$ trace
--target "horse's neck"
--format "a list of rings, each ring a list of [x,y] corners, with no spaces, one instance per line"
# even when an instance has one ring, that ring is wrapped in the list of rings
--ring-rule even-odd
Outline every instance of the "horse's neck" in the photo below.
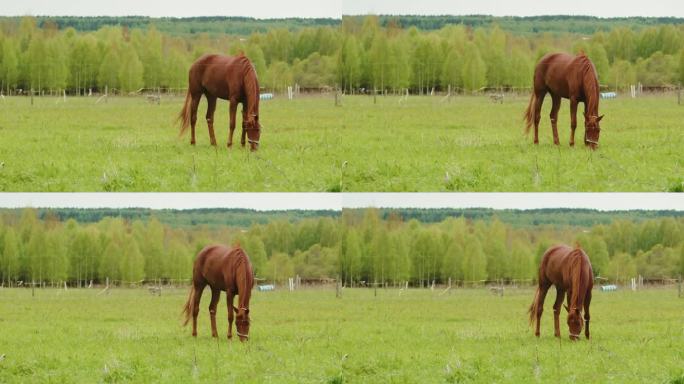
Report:
[[[258,115],[258,102],[259,104],[258,95],[258,87],[255,73],[251,73],[253,74],[247,75],[254,77],[245,81],[245,89],[247,104],[247,113],[254,116]]]
[[[575,269],[572,274],[572,296],[570,299],[571,308],[576,308],[581,310],[586,294],[584,287],[586,285],[584,273],[584,266],[585,262],[583,254],[580,252],[578,250],[576,256],[578,259],[574,265]]]
[[[248,308],[251,292],[250,277],[251,271],[248,263],[243,254],[235,268],[235,283],[238,289],[238,308]]]
[[[599,90],[599,82],[593,64],[587,63],[587,67],[583,68],[580,74],[585,99],[586,111],[587,116],[598,116]]]

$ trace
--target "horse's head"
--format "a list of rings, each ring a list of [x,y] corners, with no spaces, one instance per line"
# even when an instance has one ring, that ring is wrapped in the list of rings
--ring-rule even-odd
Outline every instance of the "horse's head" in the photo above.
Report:
[[[579,339],[580,337],[583,326],[583,321],[581,316],[580,309],[573,307],[572,309],[568,309],[567,305],[564,306],[568,314],[567,322],[569,329],[570,339],[574,341]]]
[[[585,114],[585,135],[584,139],[585,145],[590,147],[591,149],[595,149],[598,145],[599,138],[600,134],[600,124],[599,124],[603,117],[603,115],[599,116],[590,116]]]
[[[246,132],[248,141],[250,145],[250,150],[255,151],[258,149],[260,136],[261,126],[259,122],[259,118],[257,114],[247,113],[242,123],[242,129]]]
[[[241,342],[247,341],[249,338],[249,330],[250,324],[249,313],[249,309],[244,307],[239,308],[233,307],[236,314],[236,320],[235,320],[237,332],[236,332]]]

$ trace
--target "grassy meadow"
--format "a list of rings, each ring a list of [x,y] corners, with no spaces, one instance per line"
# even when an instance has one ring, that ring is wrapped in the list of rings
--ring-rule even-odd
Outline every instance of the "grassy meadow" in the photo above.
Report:
[[[440,296],[440,291],[379,289],[346,289],[338,300],[333,289],[306,289],[298,291],[254,292],[251,305],[252,325],[249,343],[226,340],[225,296],[218,306],[219,339],[210,338],[207,291],[203,299],[197,340],[190,337],[190,328],[181,328],[179,313],[188,293],[185,289],[165,289],[159,298],[142,289],[115,289],[98,296],[98,290],[37,290],[33,298],[30,289],[0,289],[0,383],[124,382],[333,383],[501,383],[505,382],[544,383],[681,383],[684,379],[684,299],[678,299],[675,288],[657,288],[640,291],[595,292],[592,304],[592,340],[569,341],[563,316],[561,341],[553,337],[551,304],[555,293],[548,296],[542,326],[542,338],[536,339],[528,325],[526,311],[533,297],[532,288],[506,290],[503,297],[493,295],[486,289],[455,289]]]
[[[95,98],[35,98],[33,107],[28,97],[7,97],[0,100],[0,191],[500,191],[674,191],[683,189],[684,177],[684,109],[673,96],[601,100],[601,113],[607,115],[602,123],[601,148],[593,153],[580,146],[569,148],[569,105],[564,100],[559,120],[560,147],[554,147],[548,117],[550,98],[544,105],[539,147],[523,134],[522,115],[528,101],[528,96],[508,97],[503,104],[494,104],[485,96],[458,96],[447,102],[440,96],[380,97],[346,96],[337,108],[331,95],[287,100],[282,97],[261,102],[262,146],[255,154],[238,146],[227,150],[228,103],[220,102],[215,115],[218,149],[210,147],[205,119],[206,101],[200,103],[196,147],[189,146],[189,134],[179,139],[175,118],[183,103],[183,98],[162,98],[161,105],[147,103],[143,97],[115,97],[96,105]],[[577,129],[577,141],[582,144],[583,124]],[[235,139],[239,144],[239,127]]]

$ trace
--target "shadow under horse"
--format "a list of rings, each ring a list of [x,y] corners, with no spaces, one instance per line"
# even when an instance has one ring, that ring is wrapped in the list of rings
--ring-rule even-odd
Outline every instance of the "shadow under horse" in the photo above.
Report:
[[[236,332],[241,341],[248,340],[250,323],[249,312],[249,304],[254,281],[253,269],[250,261],[243,249],[239,247],[231,248],[221,245],[212,245],[206,247],[199,252],[194,262],[193,269],[192,285],[189,296],[183,310],[185,317],[184,324],[186,326],[192,316],[192,335],[197,337],[197,320],[202,293],[207,284],[210,288],[212,296],[209,306],[212,333],[212,337],[218,337],[216,325],[216,310],[220,297],[221,291],[226,291],[228,316],[228,330],[227,337],[232,339],[232,325],[235,317]],[[235,295],[239,296],[237,308],[233,304]]]
[[[535,67],[532,95],[524,116],[526,123],[525,133],[528,133],[532,125],[534,125],[534,143],[538,144],[538,130],[542,105],[546,94],[550,93],[552,100],[552,105],[550,117],[555,145],[559,145],[557,125],[558,112],[560,108],[561,98],[570,99],[571,128],[570,146],[574,146],[575,131],[577,124],[577,110],[579,102],[583,102],[585,106],[584,116],[585,120],[585,130],[584,141],[586,146],[595,149],[598,145],[600,130],[600,122],[603,116],[599,116],[599,83],[595,67],[588,57],[581,53],[576,56],[563,53],[552,53],[544,56]]]
[[[191,145],[195,144],[195,130],[198,106],[202,95],[206,97],[208,106],[206,116],[211,145],[216,146],[216,141],[213,124],[217,98],[228,100],[230,117],[229,135],[227,146],[231,147],[233,143],[233,135],[236,123],[237,104],[242,102],[242,125],[241,146],[245,146],[245,135],[252,151],[257,150],[259,143],[261,126],[259,122],[259,85],[255,69],[249,59],[242,54],[235,56],[228,56],[213,54],[209,54],[201,57],[193,63],[189,71],[189,83],[184,105],[178,118],[181,124],[180,136],[184,133],[189,125],[191,129]]]
[[[589,325],[590,317],[589,307],[591,302],[593,283],[593,272],[589,258],[579,246],[573,248],[566,245],[557,245],[548,249],[543,256],[539,270],[538,285],[534,300],[529,309],[530,324],[536,321],[535,334],[538,338],[540,334],[540,319],[542,314],[545,297],[552,284],[556,287],[556,299],[553,306],[554,314],[554,335],[560,338],[560,330],[559,319],[561,306],[567,292],[567,304],[565,308],[568,313],[567,323],[569,328],[569,335],[571,340],[579,339],[583,325],[581,313],[584,309],[585,334],[586,338],[590,337]]]

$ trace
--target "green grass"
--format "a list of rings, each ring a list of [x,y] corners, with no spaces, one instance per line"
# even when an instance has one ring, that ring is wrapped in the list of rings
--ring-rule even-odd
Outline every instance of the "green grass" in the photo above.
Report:
[[[190,336],[190,328],[181,328],[179,314],[188,290],[165,290],[160,298],[140,289],[117,289],[99,297],[96,290],[37,290],[34,298],[29,289],[0,289],[0,366],[0,383],[124,382],[230,382],[253,383],[417,383],[494,382],[547,383],[673,383],[684,378],[684,299],[678,299],[675,289],[653,289],[642,291],[595,292],[592,304],[592,339],[570,343],[563,315],[561,341],[553,337],[551,306],[554,294],[548,296],[539,340],[528,326],[526,311],[534,295],[531,289],[507,289],[504,297],[493,296],[485,289],[457,289],[440,296],[438,290],[386,290],[346,289],[338,300],[333,290],[254,292],[251,308],[252,319],[251,340],[244,344],[226,339],[225,296],[218,306],[219,339],[210,338],[207,291],[203,299],[197,340]]]
[[[13,191],[677,191],[684,187],[684,135],[682,131],[684,110],[673,97],[625,98],[601,101],[602,125],[601,148],[593,153],[582,146],[569,148],[569,114],[567,101],[562,104],[559,121],[560,147],[553,146],[548,118],[549,100],[544,105],[539,147],[523,134],[522,116],[528,97],[508,98],[503,105],[493,104],[485,97],[457,97],[450,102],[441,102],[441,97],[411,97],[400,103],[398,97],[377,97],[377,105],[367,96],[344,97],[342,107],[335,107],[332,97],[305,97],[291,101],[282,98],[261,102],[261,120],[264,126],[261,149],[255,155],[238,146],[227,150],[227,103],[220,103],[216,114],[217,150],[210,146],[204,117],[206,102],[200,104],[196,147],[190,147],[188,134],[180,140],[174,120],[181,106],[182,98],[164,98],[160,106],[147,104],[142,98],[114,98],[96,105],[94,98],[68,98],[66,103],[54,98],[36,98],[33,107],[26,96],[0,99],[0,191]],[[578,143],[582,143],[583,124],[577,130]],[[239,143],[239,127],[235,137]]]

